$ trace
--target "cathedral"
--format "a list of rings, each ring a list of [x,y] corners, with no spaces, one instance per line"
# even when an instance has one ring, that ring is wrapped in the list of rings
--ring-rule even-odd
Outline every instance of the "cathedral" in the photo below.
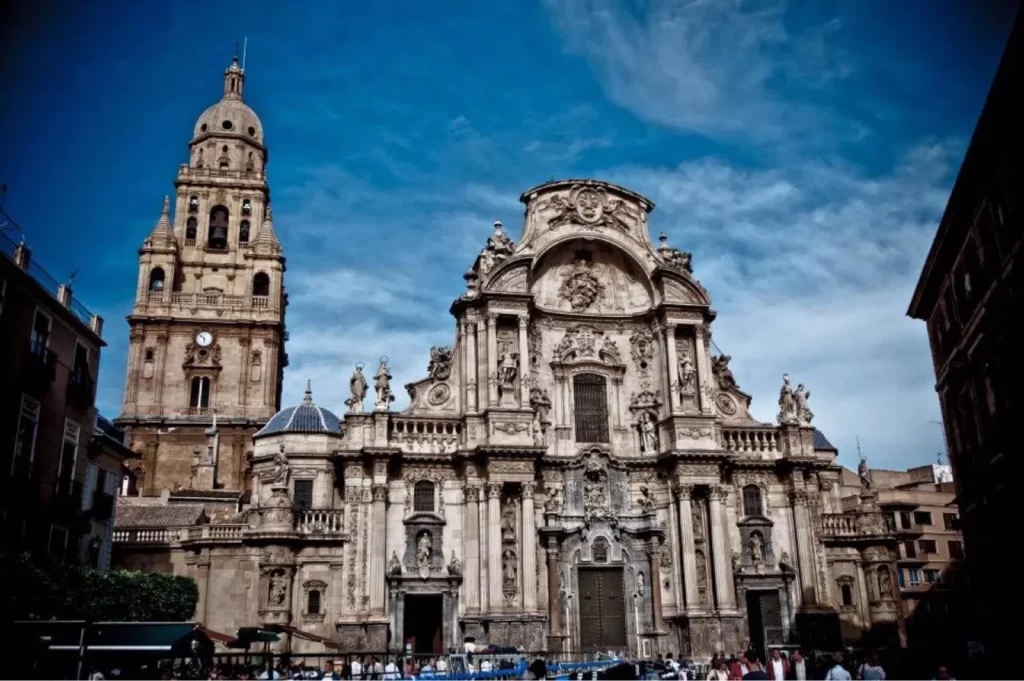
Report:
[[[244,626],[276,625],[295,651],[447,651],[468,638],[537,651],[625,651],[636,656],[675,652],[706,661],[714,652],[797,644],[827,649],[865,640],[894,640],[902,618],[894,581],[897,541],[891,519],[879,510],[866,468],[855,504],[841,498],[837,451],[814,425],[805,385],[782,376],[777,423],[758,422],[749,412],[751,400],[711,341],[715,312],[689,253],[649,236],[653,202],[632,190],[595,179],[551,180],[523,192],[524,219],[516,241],[499,221],[464,275],[465,288],[449,309],[456,322],[451,345],[432,348],[423,378],[407,385],[410,406],[396,413],[387,356],[319,380],[350,380],[343,416],[316,404],[310,386],[299,404],[280,409],[285,333],[284,256],[272,221],[262,125],[242,99],[244,76],[236,61],[224,73],[223,96],[197,120],[173,195],[141,249],[121,423],[139,453],[132,490],[119,500],[115,558],[118,565],[193,576],[200,591],[196,619],[222,633]]]

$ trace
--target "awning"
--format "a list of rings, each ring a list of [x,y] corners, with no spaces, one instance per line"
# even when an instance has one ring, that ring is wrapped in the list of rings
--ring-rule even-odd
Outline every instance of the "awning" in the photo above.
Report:
[[[84,643],[86,653],[119,652],[159,653],[185,657],[211,652],[213,645],[212,640],[195,622],[155,623],[99,622],[87,625],[83,622],[39,621],[15,622],[19,633],[41,643],[50,651],[61,652],[77,652]]]
[[[212,640],[226,645],[235,639],[235,637],[228,634],[226,634],[209,629],[203,625],[199,625],[198,629]]]
[[[270,624],[265,627],[267,630],[287,633],[310,641],[322,643],[327,647],[334,648],[338,647],[337,642],[332,639],[310,632],[304,631],[288,625]]]

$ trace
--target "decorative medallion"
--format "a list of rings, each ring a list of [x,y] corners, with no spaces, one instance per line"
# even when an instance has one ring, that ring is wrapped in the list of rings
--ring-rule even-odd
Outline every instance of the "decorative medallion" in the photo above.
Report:
[[[547,206],[555,211],[555,215],[549,219],[548,226],[554,228],[573,223],[586,227],[614,226],[628,232],[630,227],[629,222],[637,222],[635,211],[622,200],[611,198],[603,187],[592,187],[574,184],[567,195],[557,195],[551,198]]]
[[[716,404],[719,410],[726,416],[732,416],[736,414],[738,410],[735,400],[730,396],[723,393],[719,393],[716,398]]]
[[[431,405],[438,406],[443,404],[448,401],[451,396],[451,390],[447,383],[441,383],[432,387],[428,394],[427,400]]]
[[[573,311],[581,312],[586,310],[603,298],[605,291],[605,285],[596,274],[594,263],[585,257],[578,257],[564,275],[559,292],[559,296],[569,302]]]

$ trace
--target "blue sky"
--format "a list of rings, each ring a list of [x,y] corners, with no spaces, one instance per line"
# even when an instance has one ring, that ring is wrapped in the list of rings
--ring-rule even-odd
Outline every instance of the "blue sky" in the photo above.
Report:
[[[198,114],[217,98],[234,43],[248,35],[246,100],[261,117],[266,133],[275,222],[288,259],[290,358],[284,401],[296,402],[309,376],[317,401],[340,412],[352,363],[389,355],[399,386],[425,375],[429,346],[453,341],[449,301],[463,291],[462,275],[499,217],[516,238],[521,224],[520,191],[554,177],[594,176],[617,182],[653,198],[652,233],[667,231],[671,244],[694,252],[695,275],[708,287],[719,316],[712,329],[742,388],[754,394],[754,416],[771,421],[782,372],[808,385],[817,423],[840,449],[843,464],[855,464],[857,436],[873,466],[902,467],[934,461],[943,444],[924,325],[903,315],[1007,35],[1012,12],[1007,3],[692,0],[622,3],[548,2],[214,3],[22,3],[0,29],[4,100],[0,108],[0,182],[9,185],[4,207],[25,227],[38,259],[58,278],[77,267],[77,296],[107,320],[98,401],[106,415],[117,414],[123,385],[129,312],[135,284],[137,248],[156,220]]]

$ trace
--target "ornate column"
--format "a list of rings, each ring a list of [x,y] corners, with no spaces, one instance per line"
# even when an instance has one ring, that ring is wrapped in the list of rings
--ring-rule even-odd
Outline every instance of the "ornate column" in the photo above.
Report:
[[[733,601],[731,583],[732,579],[731,557],[729,553],[729,544],[725,521],[725,502],[728,497],[728,489],[722,486],[716,486],[711,489],[710,495],[709,512],[711,523],[711,535],[716,601],[719,610],[734,610],[736,605]]]
[[[477,392],[477,353],[476,344],[475,325],[472,320],[467,318],[465,325],[466,346],[465,351],[467,356],[466,363],[467,368],[465,374],[466,378],[467,404],[467,412],[472,414],[477,412],[478,399]]]
[[[676,490],[682,552],[683,575],[685,602],[685,607],[692,611],[700,607],[697,585],[697,570],[695,554],[696,549],[693,534],[692,495],[693,489],[692,485],[681,484],[676,486]]]
[[[648,581],[651,591],[653,622],[654,632],[660,632],[664,631],[663,616],[662,609],[660,567],[659,562],[659,546],[656,542],[648,549],[649,569],[649,576]]]
[[[696,325],[695,330],[695,340],[698,380],[699,403],[702,414],[712,414],[714,410],[711,402],[712,396],[711,383],[713,379],[711,367],[706,346],[707,331],[703,325]]]
[[[369,576],[370,580],[369,593],[371,614],[384,615],[385,595],[385,578],[386,522],[386,503],[389,489],[383,483],[372,486],[371,528],[370,541]]]
[[[488,381],[486,358],[482,356],[485,354],[479,346],[485,343],[486,327],[486,323],[484,319],[478,317],[476,321],[476,334],[477,342],[474,347],[477,351],[475,358],[475,367],[474,376],[477,382],[477,392],[478,396],[477,400],[478,410],[485,404],[486,397],[484,391],[487,389]]]
[[[465,491],[465,528],[464,541],[465,573],[467,577],[464,582],[465,586],[466,608],[467,612],[476,613],[480,611],[479,582],[475,577],[479,574],[480,569],[479,540],[480,535],[479,526],[479,508],[480,488],[475,486],[466,486]]]
[[[812,540],[813,534],[810,524],[810,515],[808,509],[808,492],[802,489],[792,491],[791,496],[793,505],[795,525],[795,537],[802,598],[801,601],[803,606],[816,605],[816,583],[813,556],[814,548]]]
[[[529,482],[522,485],[522,531],[521,536],[523,577],[522,582],[524,610],[531,613],[537,611],[537,574],[536,551],[536,535],[534,501],[535,483]]]
[[[487,317],[487,366],[488,398],[490,406],[496,406],[498,402],[497,369],[497,345],[496,330],[497,314],[493,313],[489,313]]]
[[[548,592],[549,637],[560,637],[562,633],[560,602],[560,594],[558,570],[558,550],[557,541],[554,537],[548,539],[547,554]]]
[[[519,349],[519,368],[520,398],[520,408],[528,408],[530,404],[529,385],[529,352],[527,328],[528,326],[528,317],[524,315],[518,317]]]
[[[669,324],[664,327],[664,342],[666,346],[666,355],[668,366],[669,389],[671,412],[674,414],[681,412],[680,397],[679,391],[680,389],[678,370],[678,363],[676,341],[676,324]]]
[[[498,610],[502,602],[501,539],[500,514],[500,499],[502,487],[501,483],[487,483],[487,490],[488,499],[487,508],[487,524],[486,535],[488,539],[488,596],[490,611],[494,612]]]

